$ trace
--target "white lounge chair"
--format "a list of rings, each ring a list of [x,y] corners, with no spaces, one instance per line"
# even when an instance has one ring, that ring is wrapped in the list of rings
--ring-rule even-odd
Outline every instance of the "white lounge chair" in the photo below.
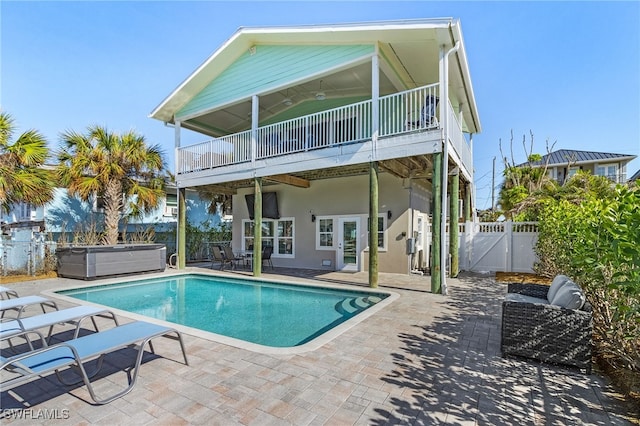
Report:
[[[75,324],[74,338],[78,337],[82,320],[90,318],[96,331],[98,331],[98,327],[95,321],[95,315],[112,319],[117,327],[118,321],[114,313],[105,309],[92,306],[78,306],[70,308],[46,313],[34,316],[17,319],[6,320],[0,323],[0,339],[6,339],[21,334],[26,331],[31,331],[49,327],[48,339],[50,339],[55,325],[59,324],[68,323]]]
[[[19,297],[17,292],[14,290],[10,288],[2,286],[0,286],[0,300],[7,299],[14,297],[15,298]]]
[[[65,342],[35,350],[8,358],[0,357],[0,369],[3,373],[2,381],[0,387],[4,391],[29,381],[37,377],[43,377],[55,371],[59,380],[66,385],[75,385],[84,382],[93,400],[98,404],[105,404],[125,395],[131,391],[135,385],[144,352],[144,347],[148,342],[152,353],[151,339],[162,336],[179,341],[186,366],[188,363],[187,357],[181,334],[175,329],[147,322],[137,321]],[[103,399],[98,398],[92,386],[91,378],[99,372],[104,356],[108,354],[133,345],[138,345],[138,350],[134,366],[127,372],[130,377],[128,386],[123,390]],[[58,371],[66,367],[75,367],[82,379],[72,383],[63,381]],[[98,364],[95,371],[90,374],[86,371],[84,363],[98,358]]]
[[[47,306],[55,310],[59,310],[57,304],[53,301],[40,296],[24,296],[26,297],[21,297],[3,300],[0,300],[0,318],[5,316],[6,311],[10,310],[14,310],[18,311],[17,318],[21,317],[27,307],[33,305],[40,305],[42,309],[43,313],[47,313],[45,307]]]

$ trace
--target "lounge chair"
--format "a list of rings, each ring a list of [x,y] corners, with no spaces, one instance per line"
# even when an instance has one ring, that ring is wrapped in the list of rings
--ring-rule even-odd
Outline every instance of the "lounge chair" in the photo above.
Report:
[[[188,363],[187,357],[181,334],[175,329],[155,324],[140,321],[136,321],[104,331],[80,337],[76,339],[50,346],[46,346],[29,352],[7,358],[0,356],[0,369],[3,373],[2,382],[0,386],[4,391],[29,381],[37,377],[44,377],[54,371],[63,385],[75,385],[84,382],[93,401],[98,404],[106,404],[129,393],[133,388],[137,379],[144,352],[144,347],[148,342],[152,352],[154,352],[151,340],[161,336],[179,341],[186,366]],[[132,368],[126,370],[129,377],[129,384],[125,389],[103,399],[98,398],[93,388],[91,380],[100,370],[104,356],[108,354],[134,345],[138,346],[136,361]],[[59,371],[67,367],[74,367],[82,379],[70,384],[63,380]],[[96,370],[88,375],[84,363],[98,359]],[[43,339],[42,343],[46,345]]]
[[[8,320],[0,323],[0,339],[6,339],[21,334],[26,331],[31,331],[49,327],[48,339],[50,339],[55,325],[65,323],[75,324],[74,338],[77,338],[80,331],[80,327],[83,320],[90,318],[96,331],[98,331],[98,327],[95,321],[95,316],[99,316],[112,319],[117,327],[118,321],[113,312],[100,308],[92,306],[77,306],[70,308],[46,313],[39,315],[17,319]]]
[[[7,287],[1,286],[0,287],[0,300],[14,298],[19,298],[18,293],[14,290]]]
[[[26,297],[21,297],[3,300],[0,300],[0,310],[1,314],[0,317],[4,318],[6,311],[13,310],[18,311],[17,318],[21,317],[27,307],[33,305],[40,305],[42,309],[43,313],[47,313],[45,307],[47,306],[55,310],[59,310],[57,304],[53,301],[40,296],[24,296]]]
[[[271,260],[271,258],[273,251],[273,247],[271,246],[265,246],[262,252],[261,257],[262,265],[266,261],[269,266],[273,269],[274,269],[273,264]]]
[[[235,255],[233,252],[231,247],[227,245],[226,245],[224,246],[223,247],[223,254],[226,260],[230,260],[231,261],[232,269],[236,267],[239,262],[244,260],[244,258]]]
[[[438,121],[436,115],[436,108],[439,102],[439,98],[433,95],[427,95],[425,98],[425,102],[420,111],[419,116],[414,118],[415,112],[409,113],[409,117],[407,119],[406,126],[407,130],[416,129],[423,129],[438,128]]]
[[[211,247],[212,253],[212,263],[211,267],[213,268],[213,265],[217,262],[221,263],[220,264],[220,270],[223,270],[225,265],[228,264],[232,266],[233,269],[234,265],[233,260],[230,260],[225,257],[222,253],[222,252],[218,246],[213,246]]]

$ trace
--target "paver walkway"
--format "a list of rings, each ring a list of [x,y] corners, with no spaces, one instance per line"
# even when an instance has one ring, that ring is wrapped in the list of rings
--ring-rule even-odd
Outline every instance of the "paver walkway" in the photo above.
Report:
[[[146,424],[345,425],[430,424],[479,425],[517,424],[532,425],[628,425],[630,416],[605,379],[595,373],[589,376],[574,370],[501,357],[499,352],[501,300],[506,288],[489,277],[467,276],[449,280],[449,296],[430,294],[429,277],[380,274],[380,287],[399,293],[401,297],[372,317],[348,330],[318,350],[296,355],[264,355],[188,335],[184,335],[191,366],[179,364],[180,354],[174,342],[159,340],[155,345],[158,356],[149,355],[143,365],[137,385],[130,394],[105,406],[87,404],[88,394],[84,387],[60,387],[54,375],[1,393],[3,422],[42,424],[51,422],[46,416],[59,417],[59,424]],[[276,269],[276,273],[266,272],[263,277],[366,285],[366,273],[348,274]],[[98,380],[95,390],[107,392],[124,384],[125,376],[120,370],[127,353],[107,358],[105,377]],[[73,280],[52,279],[29,283],[9,284],[23,296],[70,285],[83,286],[88,283]],[[32,417],[25,420],[16,420],[20,414]]]

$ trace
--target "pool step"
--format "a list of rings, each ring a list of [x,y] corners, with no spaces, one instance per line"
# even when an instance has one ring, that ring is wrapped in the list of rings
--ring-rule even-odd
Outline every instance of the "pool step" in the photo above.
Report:
[[[337,312],[344,316],[351,316],[377,303],[382,299],[376,296],[365,296],[367,297],[346,298],[335,305],[335,308]]]

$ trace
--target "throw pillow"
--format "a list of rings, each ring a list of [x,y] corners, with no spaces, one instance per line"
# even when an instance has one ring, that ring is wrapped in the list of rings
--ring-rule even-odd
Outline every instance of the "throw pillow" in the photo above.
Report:
[[[585,294],[578,285],[571,281],[568,281],[556,294],[550,303],[562,307],[569,309],[581,309],[586,300]]]
[[[565,275],[557,275],[553,280],[548,290],[547,297],[548,301],[551,302],[557,293],[559,289],[563,287],[566,282],[570,281],[569,277]]]

